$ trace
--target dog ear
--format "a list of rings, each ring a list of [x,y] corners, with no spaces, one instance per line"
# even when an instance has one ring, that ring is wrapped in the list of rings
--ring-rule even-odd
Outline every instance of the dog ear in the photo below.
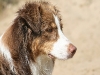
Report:
[[[19,15],[20,16],[26,21],[28,25],[32,30],[35,34],[40,34],[41,22],[41,7],[36,4],[25,4],[25,7],[22,9],[18,11]]]
[[[14,60],[15,63],[16,61],[15,66],[17,67],[14,67],[18,70],[19,74],[24,75],[22,72],[24,72],[24,73],[29,75],[31,72],[29,67],[28,60],[32,58],[31,57],[30,53],[32,53],[29,46],[28,45],[32,46],[30,45],[30,41],[31,43],[33,39],[33,35],[30,34],[32,34],[25,19],[19,16],[14,20],[14,22],[9,31],[10,31],[10,35],[7,37],[8,41],[7,42],[8,44],[6,45],[9,45],[10,50],[12,55],[11,55],[13,60]],[[19,62],[21,63],[17,63],[17,61]],[[20,71],[21,70],[23,71]]]

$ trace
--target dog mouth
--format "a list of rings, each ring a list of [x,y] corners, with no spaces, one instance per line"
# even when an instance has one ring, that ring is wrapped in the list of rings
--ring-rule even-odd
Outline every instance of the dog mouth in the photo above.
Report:
[[[51,54],[48,54],[49,57],[53,59],[57,58]]]
[[[68,58],[71,58],[75,55],[76,51],[72,53],[69,53]]]
[[[75,51],[71,53],[68,53],[68,54],[64,59],[69,59],[73,57],[75,55],[76,51]],[[57,57],[56,57],[50,53],[48,55],[49,58],[56,59]],[[64,58],[61,58],[62,59]],[[59,59],[59,58],[58,58],[58,59]]]
[[[51,54],[48,54],[48,57],[52,59],[56,59],[56,57]],[[75,54],[70,54],[64,59],[69,59],[73,57],[74,55]],[[62,59],[63,59],[63,58],[62,57]]]
[[[73,54],[69,54],[68,57],[68,59],[73,57],[74,55]]]

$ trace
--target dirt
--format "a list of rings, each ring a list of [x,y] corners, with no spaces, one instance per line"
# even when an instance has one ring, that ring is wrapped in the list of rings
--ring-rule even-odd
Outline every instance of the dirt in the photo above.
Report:
[[[56,60],[56,61],[53,73],[52,75],[100,75],[100,0],[46,0],[44,1],[48,1],[55,5],[59,9],[62,16],[63,26],[63,31],[67,38],[71,39],[70,40],[77,48],[78,49],[75,55],[72,59],[66,60]],[[8,6],[6,10],[3,11],[0,15],[0,34],[2,34],[12,23],[17,14],[16,13],[17,10],[21,7],[22,7],[25,2],[25,0],[23,0],[19,2],[19,4],[13,6],[11,5]]]

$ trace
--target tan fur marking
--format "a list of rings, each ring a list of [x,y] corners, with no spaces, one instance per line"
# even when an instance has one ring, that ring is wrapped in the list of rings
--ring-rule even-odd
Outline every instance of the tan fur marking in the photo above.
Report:
[[[13,73],[11,70],[11,74],[6,74],[9,75],[32,75],[32,71],[29,64],[30,62],[31,61],[32,61],[33,67],[33,69],[36,65],[34,64],[36,59],[37,62],[41,62],[39,61],[40,59],[42,64],[43,62],[44,66],[42,68],[42,70],[44,70],[45,63],[43,61],[45,60],[46,62],[47,58],[51,63],[45,65],[49,68],[48,66],[51,65],[50,71],[50,75],[53,68],[54,62],[55,59],[49,58],[47,56],[52,49],[53,48],[53,44],[57,41],[59,37],[56,24],[55,25],[55,20],[53,14],[57,16],[58,16],[59,19],[61,24],[60,24],[62,29],[62,27],[61,18],[59,12],[56,8],[56,7],[51,4],[47,2],[41,2],[43,1],[39,2],[26,3],[24,7],[17,12],[18,14],[18,15],[14,21],[14,23],[10,27],[4,34],[2,38],[2,40],[5,46],[8,47],[10,54],[11,52],[11,57],[13,61],[14,65],[14,69],[16,70],[16,73],[12,74]],[[9,68],[7,61],[3,60],[3,56],[2,58],[0,54],[0,70],[2,70],[3,75],[7,75],[3,72],[6,71],[1,69],[5,67],[6,66],[8,70]],[[41,56],[46,56],[46,60],[45,59],[43,60]],[[43,74],[40,69],[39,71],[39,75]],[[41,67],[41,64],[36,66]],[[4,67],[2,67],[3,63],[4,61]],[[47,73],[44,75],[47,75],[48,71]],[[36,75],[38,74],[37,72]]]

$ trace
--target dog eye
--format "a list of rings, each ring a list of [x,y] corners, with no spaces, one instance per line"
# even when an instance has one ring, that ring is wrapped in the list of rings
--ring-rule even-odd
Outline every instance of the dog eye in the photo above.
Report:
[[[52,29],[46,29],[47,32],[52,32],[54,30]]]

